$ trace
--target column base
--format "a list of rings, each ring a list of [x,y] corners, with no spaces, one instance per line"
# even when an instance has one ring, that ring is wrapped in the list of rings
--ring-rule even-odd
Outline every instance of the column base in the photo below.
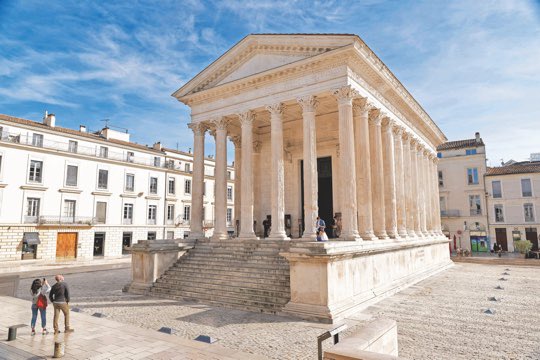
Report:
[[[389,237],[387,233],[385,232],[387,231],[383,231],[375,233],[375,235],[377,238],[377,239],[381,240],[385,240],[389,239]]]
[[[216,232],[215,231],[211,238],[211,240],[227,240],[229,237],[227,233],[224,233],[220,232],[218,233]]]
[[[270,233],[270,234],[267,239],[270,240],[290,240],[290,239],[286,234],[285,232],[281,233]]]
[[[405,239],[409,237],[409,235],[405,229],[401,230],[398,230],[398,234],[401,239]]]
[[[345,234],[342,233],[338,238],[332,240],[335,241],[361,241],[363,240],[360,235],[356,232],[351,232],[353,233]]]
[[[205,238],[204,234],[201,232],[190,232],[190,233],[187,238],[187,239],[194,240]]]
[[[378,240],[377,236],[371,231],[369,231],[365,233],[360,235],[363,240],[370,241]]]
[[[245,234],[240,233],[240,234],[237,238],[237,239],[242,240],[257,240],[261,239],[257,236],[256,236],[254,232],[252,233],[243,233]]]

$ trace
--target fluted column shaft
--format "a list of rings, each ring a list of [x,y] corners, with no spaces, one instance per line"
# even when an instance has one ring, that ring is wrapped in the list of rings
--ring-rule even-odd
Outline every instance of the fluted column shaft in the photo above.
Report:
[[[204,175],[204,140],[207,127],[201,123],[192,123],[188,125],[192,130],[194,134],[193,164],[192,191],[192,195],[190,227],[189,239],[196,239],[204,237],[203,226],[203,197]]]
[[[241,208],[241,136],[232,136],[230,138],[233,143],[235,147],[234,178],[234,221],[240,220]],[[237,237],[239,234],[239,229],[235,229],[238,231],[236,235]]]
[[[314,96],[305,96],[298,99],[298,103],[302,106],[303,126],[303,165],[304,187],[304,230],[302,239],[312,241],[316,239],[315,224],[318,213],[318,200],[317,196],[318,192],[317,163],[316,140],[316,130],[315,123],[316,109],[318,102]]]
[[[370,138],[369,127],[369,110],[371,106],[365,97],[356,101],[353,106],[354,124],[355,160],[357,185],[356,189],[357,199],[357,218],[359,235],[365,240],[375,240],[376,237],[373,231],[371,178]]]
[[[374,233],[378,238],[383,239],[388,238],[385,227],[384,179],[382,139],[381,128],[382,115],[379,110],[371,110],[369,119],[370,123],[369,127],[370,139],[371,171],[372,208]]]
[[[338,129],[340,152],[340,164],[339,169],[340,173],[339,180],[341,197],[342,227],[340,239],[345,240],[361,240],[358,232],[356,180],[355,151],[352,100],[358,94],[349,85],[333,91],[338,101]]]
[[[408,236],[407,231],[406,206],[405,187],[404,180],[405,182],[405,170],[403,148],[403,128],[399,126],[394,128],[394,141],[395,161],[396,183],[396,195],[397,217],[397,229],[399,237],[405,238]]]
[[[228,121],[223,118],[221,118],[214,121],[213,122],[216,128],[216,151],[215,160],[216,164],[215,171],[215,219],[213,239],[219,240],[223,240],[228,238],[226,218],[227,208],[227,127]]]
[[[433,170],[432,171],[432,180],[434,184],[435,191],[433,193],[434,198],[435,196],[434,202],[435,230],[435,234],[443,236],[441,221],[440,198],[438,182],[438,169],[437,165],[438,161],[439,161],[437,157],[434,157],[432,163]]]
[[[418,175],[418,188],[417,186],[418,196],[419,211],[420,229],[423,236],[427,236],[426,215],[426,196],[425,185],[426,187],[425,178],[425,172],[426,170],[424,166],[424,148],[421,144],[417,147]]]
[[[239,238],[244,239],[255,239],[257,238],[253,230],[254,209],[253,198],[253,128],[254,115],[249,111],[243,113],[239,114],[241,125],[241,131],[242,137],[241,141],[242,157],[241,161],[242,175],[241,202],[241,214],[240,233]]]
[[[418,195],[419,185],[418,183],[419,179],[418,172],[417,149],[417,141],[412,138],[410,147],[411,165],[411,207],[412,211],[411,215],[413,227],[415,233],[417,237],[421,237],[420,221],[419,214],[419,206]]]
[[[406,212],[405,216],[406,218],[407,233],[409,237],[414,238],[416,235],[414,229],[414,216],[413,193],[412,179],[413,175],[413,164],[411,156],[411,139],[410,134],[404,132],[403,139],[403,150],[404,170],[406,175],[404,175],[404,180]]]
[[[383,158],[384,180],[385,218],[385,222],[387,235],[393,238],[397,238],[397,218],[396,195],[395,164],[393,131],[394,121],[385,116],[382,123],[383,135]]]
[[[289,239],[286,234],[284,220],[284,216],[285,212],[284,208],[285,204],[284,173],[283,144],[283,105],[280,103],[265,107],[271,114],[271,175],[271,200],[272,210],[271,208],[272,221],[271,232],[269,238],[279,240]]]
[[[426,211],[426,232],[431,236],[433,235],[432,216],[433,212],[432,211],[433,190],[432,188],[431,173],[429,155],[429,150],[424,151],[423,161],[424,167],[424,179],[427,189],[425,197]]]

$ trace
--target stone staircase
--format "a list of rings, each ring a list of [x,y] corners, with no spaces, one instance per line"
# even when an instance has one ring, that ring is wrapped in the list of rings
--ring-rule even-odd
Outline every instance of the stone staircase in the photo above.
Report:
[[[289,241],[255,240],[239,240],[233,239],[221,241],[203,239],[196,241],[194,248],[181,258],[156,281],[150,291],[150,295],[160,297],[182,300],[195,300],[203,303],[250,311],[276,314],[290,299],[290,269],[287,260],[279,255],[279,251],[288,251]]]

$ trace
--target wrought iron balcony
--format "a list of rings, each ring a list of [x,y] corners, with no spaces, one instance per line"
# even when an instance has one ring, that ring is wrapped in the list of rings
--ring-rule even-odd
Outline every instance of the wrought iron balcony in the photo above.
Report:
[[[481,209],[470,209],[470,214],[471,216],[482,215],[482,213]]]
[[[67,216],[39,216],[37,223],[40,225],[68,225],[72,226],[76,225],[83,226],[89,226],[94,225],[98,220],[94,217]]]
[[[454,210],[441,210],[441,217],[459,217],[460,215],[460,210],[456,210],[458,209]]]

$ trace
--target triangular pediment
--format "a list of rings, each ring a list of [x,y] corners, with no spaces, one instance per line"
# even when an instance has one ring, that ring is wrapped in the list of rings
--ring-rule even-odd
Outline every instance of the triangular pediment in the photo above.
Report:
[[[197,75],[172,95],[179,99],[185,96],[209,89],[224,84],[300,61],[352,44],[359,38],[355,35],[341,34],[262,34],[247,36]]]

